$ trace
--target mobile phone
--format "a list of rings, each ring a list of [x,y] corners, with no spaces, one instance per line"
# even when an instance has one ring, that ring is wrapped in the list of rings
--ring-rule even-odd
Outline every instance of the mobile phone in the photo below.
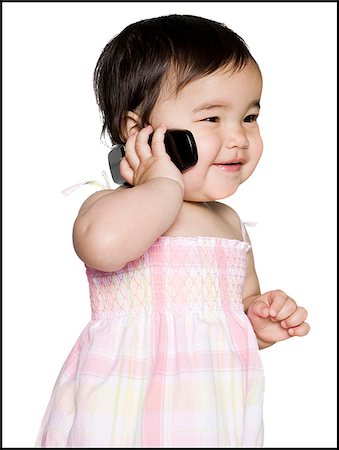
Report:
[[[174,164],[175,164],[182,173],[196,164],[198,160],[197,147],[192,133],[188,130],[175,129],[166,131],[164,138],[164,142],[166,150]],[[120,175],[120,162],[125,154],[124,144],[115,144],[112,148],[108,156],[109,165],[113,180],[118,184],[123,184],[126,180]],[[153,133],[151,133],[149,141],[149,145],[151,142]]]

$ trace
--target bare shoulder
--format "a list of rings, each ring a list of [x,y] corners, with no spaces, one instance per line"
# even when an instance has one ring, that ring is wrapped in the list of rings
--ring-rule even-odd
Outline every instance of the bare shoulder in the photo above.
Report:
[[[223,203],[217,201],[213,201],[213,202],[208,203],[208,206],[222,219],[233,228],[239,230],[240,234],[241,232],[241,221],[239,216],[235,210],[229,206]]]
[[[212,208],[214,208],[215,213],[221,217],[228,223],[229,223],[232,228],[238,232],[239,236],[239,240],[244,240],[251,244],[251,241],[246,229],[242,224],[242,221],[238,214],[234,209],[227,205],[220,202],[210,202],[213,204]]]
[[[78,217],[82,215],[87,212],[90,207],[98,200],[103,197],[110,194],[117,192],[122,189],[126,189],[126,187],[124,186],[120,186],[119,188],[115,189],[106,189],[98,191],[89,196],[84,202],[80,208],[79,212],[78,213]]]

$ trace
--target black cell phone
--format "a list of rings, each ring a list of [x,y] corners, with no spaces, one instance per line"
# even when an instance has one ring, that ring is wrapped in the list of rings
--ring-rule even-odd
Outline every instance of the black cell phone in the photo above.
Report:
[[[192,133],[188,130],[181,130],[169,130],[165,133],[164,140],[165,148],[171,159],[181,172],[183,172],[195,165],[198,160],[197,147]],[[113,146],[108,156],[109,165],[113,180],[118,184],[123,184],[126,180],[120,175],[120,162],[125,154],[124,144],[118,144]],[[150,136],[149,143],[150,145],[152,138],[152,134]]]

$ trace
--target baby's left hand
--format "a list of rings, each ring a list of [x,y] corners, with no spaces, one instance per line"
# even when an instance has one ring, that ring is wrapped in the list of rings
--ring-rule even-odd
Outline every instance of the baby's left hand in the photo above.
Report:
[[[305,308],[297,306],[296,302],[286,294],[280,290],[274,290],[261,295],[254,299],[249,306],[246,313],[251,323],[256,335],[257,339],[265,344],[272,344],[276,342],[284,340],[293,336],[304,336],[309,332],[310,326],[305,321],[307,317],[307,312]]]

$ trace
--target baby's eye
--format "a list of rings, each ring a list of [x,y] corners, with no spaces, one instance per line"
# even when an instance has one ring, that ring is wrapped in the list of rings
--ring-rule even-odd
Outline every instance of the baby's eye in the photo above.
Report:
[[[259,115],[251,114],[253,115],[249,115],[245,117],[244,122],[253,122],[257,120],[258,116]]]
[[[220,119],[217,117],[209,117],[202,120],[205,121],[214,123],[218,121]]]

